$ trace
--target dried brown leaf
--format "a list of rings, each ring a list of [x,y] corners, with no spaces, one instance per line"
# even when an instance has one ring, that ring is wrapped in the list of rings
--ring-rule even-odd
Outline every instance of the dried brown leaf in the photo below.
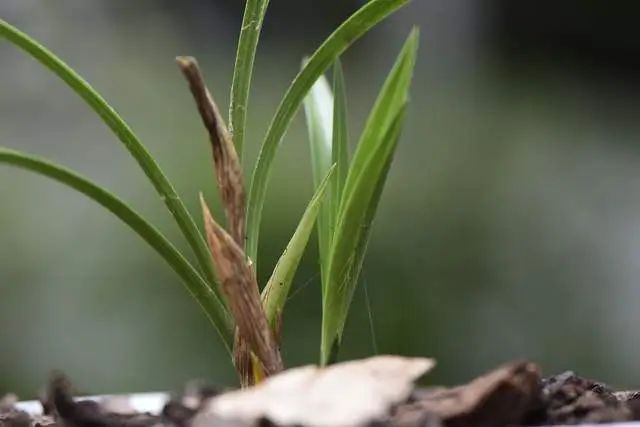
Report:
[[[251,351],[248,343],[239,332],[237,328],[234,338],[234,345],[233,349],[234,361],[234,366],[239,377],[241,387],[243,388],[254,385],[254,380],[253,369],[251,361]]]
[[[240,161],[229,133],[217,106],[207,88],[195,58],[189,57],[178,57],[176,60],[189,85],[204,125],[208,132],[211,143],[218,187],[225,211],[229,232],[239,247],[244,248],[245,242],[245,212],[246,208],[245,195],[245,190]]]

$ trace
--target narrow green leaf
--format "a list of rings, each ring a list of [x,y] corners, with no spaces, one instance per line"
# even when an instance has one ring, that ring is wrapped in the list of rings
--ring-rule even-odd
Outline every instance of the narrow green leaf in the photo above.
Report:
[[[220,335],[226,348],[229,352],[233,341],[233,323],[228,315],[225,307],[203,278],[174,246],[159,231],[125,203],[105,189],[95,184],[83,177],[71,171],[42,159],[21,152],[0,147],[0,162],[31,171],[45,176],[78,191],[99,204],[119,218],[152,247],[183,280],[187,289],[200,305]]]
[[[304,99],[304,108],[309,139],[314,188],[318,188],[332,164],[332,151],[333,115],[334,101],[330,86],[325,76],[320,76]],[[334,195],[330,194],[330,199],[322,203],[317,221],[319,256],[321,271],[321,277],[327,262],[333,226],[334,212],[331,202]]]
[[[328,187],[328,184],[336,166],[332,166],[318,186],[301,219],[291,239],[279,260],[262,294],[263,304],[268,322],[274,330],[282,312],[294,277],[299,263],[307,244]]]
[[[332,242],[339,210],[340,202],[349,167],[347,114],[346,103],[346,92],[342,67],[339,59],[334,63],[333,78],[333,94],[334,94],[332,139],[331,148],[332,163],[336,165],[337,175],[332,184],[330,206],[331,223],[328,238],[329,242],[324,256],[320,258],[321,272],[322,298],[324,302],[326,292],[328,277],[328,267],[330,255],[329,253]]]
[[[336,164],[336,179],[333,180],[331,210],[332,210],[335,222],[338,214],[340,201],[345,183],[349,167],[349,158],[348,147],[349,143],[348,130],[348,121],[346,99],[346,91],[343,72],[341,64],[339,60],[334,63],[333,80],[333,90],[334,96],[333,119],[332,152],[332,163]],[[335,228],[335,223],[332,224],[332,235]]]
[[[270,0],[247,0],[239,39],[231,89],[231,97],[229,115],[229,130],[232,135],[239,158],[242,158],[244,141],[246,118],[254,61],[263,20]]]
[[[321,364],[327,364],[334,358],[339,347],[351,300],[357,283],[377,206],[399,137],[403,120],[418,44],[418,31],[414,30],[407,40],[372,109],[350,166],[342,197],[331,249],[323,311],[321,351]]]
[[[80,76],[76,72],[50,51],[24,33],[0,19],[0,38],[4,38],[30,55],[54,73],[61,79],[93,109],[120,140],[135,159],[151,182],[173,216],[175,220],[194,252],[201,268],[213,289],[218,292],[207,246],[193,219],[182,202],[174,188],[153,158],[127,124],[107,102]]]
[[[248,215],[247,224],[248,238],[247,253],[255,262],[258,245],[259,230],[267,186],[273,161],[278,147],[292,120],[307,93],[315,82],[340,55],[356,40],[379,22],[410,0],[371,0],[356,12],[331,34],[310,58],[305,67],[301,70],[287,90],[269,127],[263,143],[253,172],[248,204]]]
[[[368,186],[367,190],[356,195],[356,200],[349,204],[354,208],[347,211],[345,216],[359,209],[359,221],[349,220],[345,218],[344,224],[338,224],[334,238],[337,246],[341,247],[333,253],[330,263],[336,259],[339,267],[329,267],[326,297],[323,301],[323,310],[321,352],[321,364],[326,365],[335,361],[341,342],[342,334],[365,255],[372,224],[375,216],[376,210],[385,182],[404,119],[404,108],[398,115],[383,138],[390,143],[388,147],[379,147],[375,156],[371,159],[373,164],[378,164],[379,178],[374,182],[361,182],[361,187]],[[350,243],[344,239],[353,239]],[[353,214],[351,220],[357,215]],[[366,209],[360,209],[366,205]]]

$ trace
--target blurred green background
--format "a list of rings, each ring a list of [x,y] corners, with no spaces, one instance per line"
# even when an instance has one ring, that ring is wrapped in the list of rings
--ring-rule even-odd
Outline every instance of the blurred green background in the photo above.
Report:
[[[348,87],[352,140],[356,139],[376,94],[412,24],[421,26],[422,40],[408,121],[380,207],[362,277],[369,288],[377,350],[371,335],[362,286],[357,292],[344,340],[343,359],[377,353],[435,356],[440,364],[428,381],[453,384],[516,357],[539,361],[547,374],[567,369],[630,388],[640,387],[637,302],[640,295],[640,34],[632,19],[638,13],[638,2],[416,0],[355,45],[343,58]],[[207,321],[162,260],[110,214],[66,188],[29,173],[2,166],[0,176],[0,394],[13,389],[25,398],[34,397],[52,369],[65,370],[80,390],[92,393],[173,389],[192,377],[230,386],[235,380],[231,365]],[[226,106],[243,1],[234,0],[85,1],[1,0],[0,15],[51,48],[93,84],[127,120],[166,171],[193,212],[197,214],[197,193],[203,189],[210,201],[215,199],[208,144],[192,100],[172,58],[184,54],[197,56],[218,103]],[[152,187],[114,136],[64,84],[20,51],[0,41],[0,144],[49,157],[89,176],[125,198],[185,249],[179,234]],[[250,110],[247,160],[253,161],[271,115],[304,56],[363,2],[342,0],[272,0],[257,58]],[[269,192],[260,246],[262,284],[285,245],[312,192],[307,142],[301,113],[281,147]],[[319,349],[320,299],[314,241],[295,280],[296,291],[285,314],[283,354],[289,366],[317,361]]]

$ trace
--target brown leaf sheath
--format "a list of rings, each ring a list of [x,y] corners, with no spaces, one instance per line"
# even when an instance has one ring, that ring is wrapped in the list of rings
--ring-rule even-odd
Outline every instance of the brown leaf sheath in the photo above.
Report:
[[[241,335],[238,328],[236,328],[234,337],[233,350],[233,363],[239,378],[241,388],[245,388],[254,385],[254,379],[253,368],[251,357],[251,351],[248,342]]]
[[[189,57],[176,57],[177,63],[188,83],[204,125],[208,132],[211,143],[218,187],[223,204],[227,221],[227,228],[236,243],[240,248],[244,248],[245,242],[245,212],[246,208],[244,184],[241,165],[233,142],[222,117],[205,83],[195,58]]]
[[[266,375],[271,375],[282,370],[283,366],[278,346],[268,323],[262,306],[255,275],[243,251],[223,228],[215,222],[201,193],[200,198],[204,219],[206,236],[211,252],[213,265],[232,313],[235,319],[240,337],[247,341],[250,347],[262,364]],[[244,349],[241,347],[236,349],[236,359],[246,357]],[[237,366],[241,375],[243,367]]]

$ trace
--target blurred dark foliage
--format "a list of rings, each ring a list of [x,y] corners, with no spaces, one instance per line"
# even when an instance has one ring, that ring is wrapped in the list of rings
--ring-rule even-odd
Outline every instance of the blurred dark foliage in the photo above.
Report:
[[[623,78],[640,88],[640,27],[637,22],[640,15],[640,2],[629,0],[599,1],[569,0],[560,1],[548,0],[534,1],[489,0],[491,15],[487,24],[495,50],[509,61],[519,63],[545,59],[560,66],[572,63],[584,67],[589,67],[598,72],[606,72],[618,79]]]
[[[362,2],[357,0],[343,0],[337,1],[315,0],[306,1],[292,0],[270,1],[268,18],[264,23],[261,41],[265,43],[286,41],[288,45],[292,41],[304,39],[315,39],[320,36],[326,35],[328,31],[336,27],[347,17],[357,9]],[[241,21],[245,2],[237,0],[186,0],[177,2],[172,0],[159,0],[153,2],[153,7],[162,10],[180,23],[185,29],[200,28],[205,30],[214,21],[213,17],[223,16],[223,21],[228,22],[234,33],[237,29],[237,24]],[[139,14],[146,14],[146,7],[139,5],[132,7],[129,3],[113,2],[109,7],[112,12],[120,17],[136,20],[140,18]],[[217,34],[218,29],[210,28],[211,32]],[[198,37],[198,33],[191,36]]]

